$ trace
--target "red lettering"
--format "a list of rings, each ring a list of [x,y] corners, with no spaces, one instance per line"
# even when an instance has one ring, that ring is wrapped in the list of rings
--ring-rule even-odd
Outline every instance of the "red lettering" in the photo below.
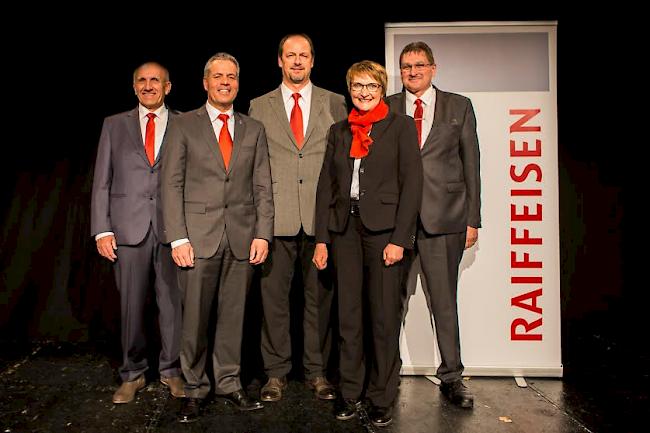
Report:
[[[542,296],[542,288],[517,296],[511,299],[511,306],[522,308],[535,313],[542,314],[542,308],[537,306],[537,298]],[[527,300],[531,303],[526,303]]]
[[[515,157],[541,157],[541,140],[537,139],[535,141],[535,148],[531,151],[528,146],[528,142],[522,140],[522,149],[518,151],[515,147],[515,140],[510,140],[510,156]]]
[[[510,133],[517,132],[541,132],[541,126],[524,126],[524,124],[541,112],[541,109],[512,109],[508,111],[510,115],[521,115],[522,117],[514,122],[510,127]]]
[[[523,253],[523,260],[518,262],[517,258],[517,254],[515,251],[511,251],[511,268],[542,268],[542,261],[530,261],[530,253]]]
[[[541,196],[542,194],[542,190],[540,189],[511,189],[511,196]]]
[[[511,279],[511,283],[514,284],[542,284],[542,277],[540,276],[512,276]]]
[[[523,237],[518,237],[516,228],[511,227],[511,245],[529,244],[532,245],[542,245],[542,238],[534,238],[530,237],[530,231],[526,229],[523,229]]]
[[[517,213],[516,204],[510,204],[511,216],[511,221],[542,221],[542,205],[538,202],[536,205],[536,213],[532,214],[529,211],[529,206],[523,204],[523,213],[521,214]]]
[[[516,182],[521,182],[525,181],[528,176],[529,172],[535,172],[537,176],[536,177],[536,182],[541,182],[542,178],[542,172],[541,167],[537,164],[531,164],[526,165],[520,175],[515,174],[516,165],[510,165],[510,178]]]
[[[542,334],[530,334],[530,331],[542,325],[542,317],[529,324],[525,319],[521,318],[516,318],[511,323],[511,340],[531,340],[542,341]],[[517,327],[523,326],[525,334],[521,334],[517,332]]]

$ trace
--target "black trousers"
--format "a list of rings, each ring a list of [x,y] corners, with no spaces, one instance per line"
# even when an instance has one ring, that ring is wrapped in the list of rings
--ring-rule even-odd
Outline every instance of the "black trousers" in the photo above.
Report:
[[[441,363],[437,370],[436,376],[443,382],[452,382],[460,379],[464,368],[461,360],[457,300],[457,287],[459,266],[463,255],[466,237],[466,232],[449,234],[433,235],[426,233],[419,223],[415,250],[405,256],[405,267],[412,272],[417,258],[421,269],[421,281],[430,312],[433,317],[435,332],[441,356]],[[406,288],[404,306],[408,305],[409,297],[415,292]]]
[[[118,370],[123,381],[133,381],[148,369],[148,362],[146,358],[146,343],[144,317],[144,310],[147,294],[150,289],[150,271],[154,269],[156,300],[159,312],[158,318],[161,338],[161,351],[159,357],[159,371],[162,377],[180,376],[180,364],[179,359],[181,331],[181,293],[177,279],[177,268],[172,259],[170,246],[161,244],[151,225],[146,236],[140,244],[133,246],[119,245],[116,253],[118,257],[114,267],[117,286],[120,293],[121,317],[121,339],[123,354],[122,366]]]
[[[211,312],[215,309],[216,317],[216,328],[212,358],[216,394],[230,393],[242,388],[240,380],[240,365],[244,315],[246,299],[253,273],[253,268],[247,260],[238,260],[231,251],[225,231],[215,256],[205,259],[196,258],[194,267],[179,270],[179,280],[184,291],[182,343],[181,348],[181,364],[183,373],[187,382],[185,388],[187,397],[198,398],[205,398],[210,390],[210,383],[205,368],[207,360],[208,337],[210,333],[208,328]]]
[[[288,236],[274,237],[269,257],[263,266],[261,282],[261,296],[263,305],[264,317],[261,341],[261,347],[266,375],[274,377],[281,377],[287,375],[291,369],[290,294],[296,261],[299,260],[302,270],[302,282],[304,297],[303,327],[304,339],[303,363],[307,379],[325,375],[331,344],[330,316],[333,290],[327,279],[328,270],[319,272],[312,262],[315,244],[315,237],[306,235],[302,229],[296,236]]]
[[[340,368],[341,378],[340,387],[343,398],[356,399],[363,397],[366,366],[370,368],[367,388],[365,394],[375,405],[383,407],[391,406],[395,401],[398,389],[401,364],[399,353],[400,311],[400,284],[403,267],[401,262],[391,266],[384,266],[383,251],[390,239],[391,231],[373,232],[366,229],[363,225],[360,217],[350,216],[344,233],[331,233],[333,256],[337,278],[340,344]],[[371,333],[372,348],[371,353],[364,353],[364,333]],[[370,323],[370,329],[364,329],[364,323]],[[364,313],[369,313],[369,320],[364,320]],[[364,304],[369,308],[364,311]]]

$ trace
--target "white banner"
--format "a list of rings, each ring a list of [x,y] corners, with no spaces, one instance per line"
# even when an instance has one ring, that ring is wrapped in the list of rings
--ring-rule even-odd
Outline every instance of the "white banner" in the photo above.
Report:
[[[399,54],[405,45],[414,41],[424,41],[432,48],[437,67],[434,84],[442,90],[459,93],[471,99],[476,113],[481,156],[482,204],[482,226],[477,244],[465,253],[461,265],[458,299],[462,357],[466,375],[498,375],[561,377],[559,230],[557,132],[556,43],[556,23],[411,23],[386,25],[386,65],[389,76],[389,95],[400,91]],[[429,314],[419,278],[413,278],[414,293],[410,300],[400,343],[404,374],[433,374],[440,361]]]

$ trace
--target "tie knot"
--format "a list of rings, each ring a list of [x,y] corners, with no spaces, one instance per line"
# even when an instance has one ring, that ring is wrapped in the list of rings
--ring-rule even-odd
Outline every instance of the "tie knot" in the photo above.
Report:
[[[228,121],[229,117],[227,114],[219,114],[218,117],[218,119],[225,123]]]
[[[147,116],[149,120],[153,120],[157,117],[156,114],[150,112],[145,116]]]
[[[422,106],[422,102],[423,103],[421,99],[420,100],[419,98],[415,100],[415,104],[416,104],[418,108]]]
[[[293,93],[292,96],[294,99],[296,104],[298,104],[298,101],[301,96],[301,94],[299,93]]]

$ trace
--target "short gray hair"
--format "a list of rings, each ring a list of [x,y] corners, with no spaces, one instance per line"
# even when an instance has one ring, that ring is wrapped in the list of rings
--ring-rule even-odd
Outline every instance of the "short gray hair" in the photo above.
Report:
[[[225,52],[219,52],[211,57],[207,62],[204,68],[204,79],[208,76],[212,63],[219,60],[230,61],[236,66],[237,73],[237,77],[239,77],[240,71],[240,67],[238,62],[235,57]]]

